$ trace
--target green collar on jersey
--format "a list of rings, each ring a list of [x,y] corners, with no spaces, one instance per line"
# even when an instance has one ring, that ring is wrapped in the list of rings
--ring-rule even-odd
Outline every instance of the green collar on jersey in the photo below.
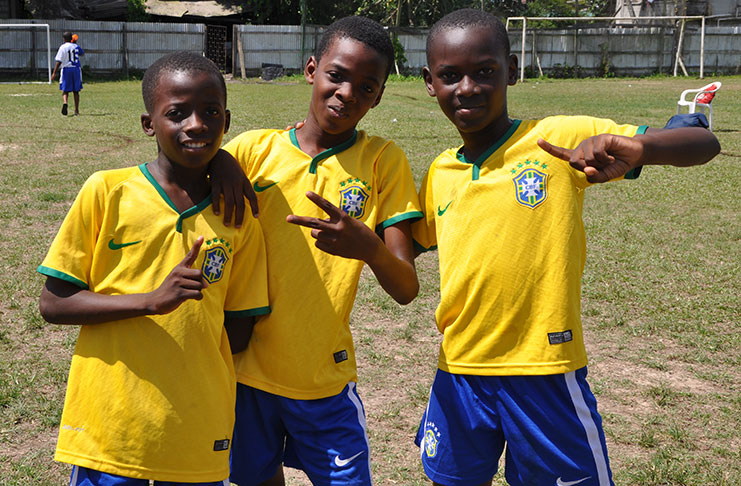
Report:
[[[471,161],[462,154],[463,146],[458,149],[456,156],[458,160],[465,163],[472,164],[472,180],[478,180],[481,165],[512,136],[519,127],[521,123],[521,120],[515,119],[510,127],[505,134],[501,137],[480,156],[475,161]]]
[[[354,145],[357,139],[357,130],[354,130],[352,135],[348,140],[326,150],[313,157],[311,162],[309,172],[313,174],[316,174],[317,167],[319,162],[343,151]],[[289,136],[292,144],[300,150],[301,148],[296,135],[296,129],[292,128],[289,132]]]
[[[187,218],[198,214],[210,205],[212,201],[212,195],[210,194],[202,201],[194,206],[180,213],[175,205],[162,187],[152,175],[148,168],[146,163],[141,163],[139,168],[145,177],[153,186],[164,200],[179,216],[176,225],[176,231],[182,232],[182,221]]]

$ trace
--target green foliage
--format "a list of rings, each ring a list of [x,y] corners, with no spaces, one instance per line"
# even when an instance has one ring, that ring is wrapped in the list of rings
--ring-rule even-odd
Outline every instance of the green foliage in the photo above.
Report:
[[[393,36],[392,41],[394,49],[394,57],[395,61],[400,68],[408,61],[405,55],[405,51],[403,45],[399,41],[397,36]]]
[[[258,24],[289,25],[297,25],[301,23],[300,0],[252,0],[248,2],[243,2],[243,16],[245,21],[249,23]],[[308,18],[307,22],[312,23]]]
[[[565,64],[555,63],[550,75],[550,77],[558,79],[566,79],[579,78],[584,77],[581,66],[577,65],[571,67],[569,64]]]
[[[145,0],[127,0],[128,5],[127,10],[127,20],[133,22],[148,21],[150,16],[146,13],[146,9]]]
[[[61,11],[61,0],[23,0],[23,4],[24,8],[31,18],[55,18],[59,16]]]

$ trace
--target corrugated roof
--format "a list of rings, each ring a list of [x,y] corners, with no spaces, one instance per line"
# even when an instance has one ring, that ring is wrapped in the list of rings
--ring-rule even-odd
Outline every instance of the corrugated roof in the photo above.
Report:
[[[222,0],[221,2],[210,0],[196,0],[186,1],[164,0],[146,0],[145,4],[147,13],[153,15],[175,17],[191,16],[208,17],[221,17],[241,14],[242,8],[238,4]]]

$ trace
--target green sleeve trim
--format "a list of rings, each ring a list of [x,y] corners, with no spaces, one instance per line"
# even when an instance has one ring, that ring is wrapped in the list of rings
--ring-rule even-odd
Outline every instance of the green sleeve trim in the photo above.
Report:
[[[414,212],[405,213],[386,220],[380,223],[376,227],[376,231],[382,230],[388,227],[403,221],[408,220],[413,220],[415,221],[423,217],[423,213],[419,211],[412,211]]]
[[[624,175],[624,179],[630,180],[634,180],[638,178],[640,175],[642,171],[643,166],[633,168]]]
[[[437,245],[434,245],[428,248],[425,247],[415,240],[413,240],[413,245],[414,249],[422,253],[430,251],[433,251],[437,249]]]
[[[252,309],[239,311],[225,311],[224,314],[226,317],[239,318],[255,316],[270,314],[271,310],[270,306],[265,306]]]
[[[640,175],[642,171],[643,166],[633,168],[624,175],[624,179],[632,180],[637,179]],[[644,133],[648,130],[648,125],[642,125],[637,128],[636,135],[646,134]]]
[[[85,290],[89,289],[88,284],[78,279],[67,274],[51,268],[41,265],[37,268],[37,272],[38,272],[44,275],[62,280],[77,286]]]

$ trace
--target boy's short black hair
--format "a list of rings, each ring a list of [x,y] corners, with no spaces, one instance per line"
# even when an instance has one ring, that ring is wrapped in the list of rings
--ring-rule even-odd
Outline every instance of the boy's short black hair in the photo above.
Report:
[[[327,51],[334,40],[340,38],[348,38],[353,39],[375,50],[385,58],[387,63],[386,70],[386,78],[389,75],[391,68],[394,64],[394,49],[388,33],[381,24],[368,18],[360,16],[349,16],[340,19],[332,23],[325,31],[322,35],[316,47],[314,56],[317,63]]]
[[[224,102],[226,106],[227,91],[224,79],[218,68],[211,60],[197,53],[185,51],[179,51],[164,56],[155,61],[146,71],[142,80],[142,93],[145,106],[147,111],[151,113],[154,103],[154,95],[161,77],[167,73],[178,72],[192,73],[200,71],[210,74],[219,80],[220,85],[222,89]]]
[[[510,45],[508,36],[504,25],[500,19],[492,14],[478,9],[465,8],[465,9],[456,10],[445,16],[433,25],[427,37],[426,46],[427,60],[429,64],[430,52],[432,43],[440,33],[446,31],[454,29],[462,29],[474,27],[480,27],[491,29],[495,35],[497,42],[504,50],[506,55],[510,56]]]
[[[62,35],[63,40],[66,42],[71,42],[72,38],[72,33],[69,31],[65,31]]]

